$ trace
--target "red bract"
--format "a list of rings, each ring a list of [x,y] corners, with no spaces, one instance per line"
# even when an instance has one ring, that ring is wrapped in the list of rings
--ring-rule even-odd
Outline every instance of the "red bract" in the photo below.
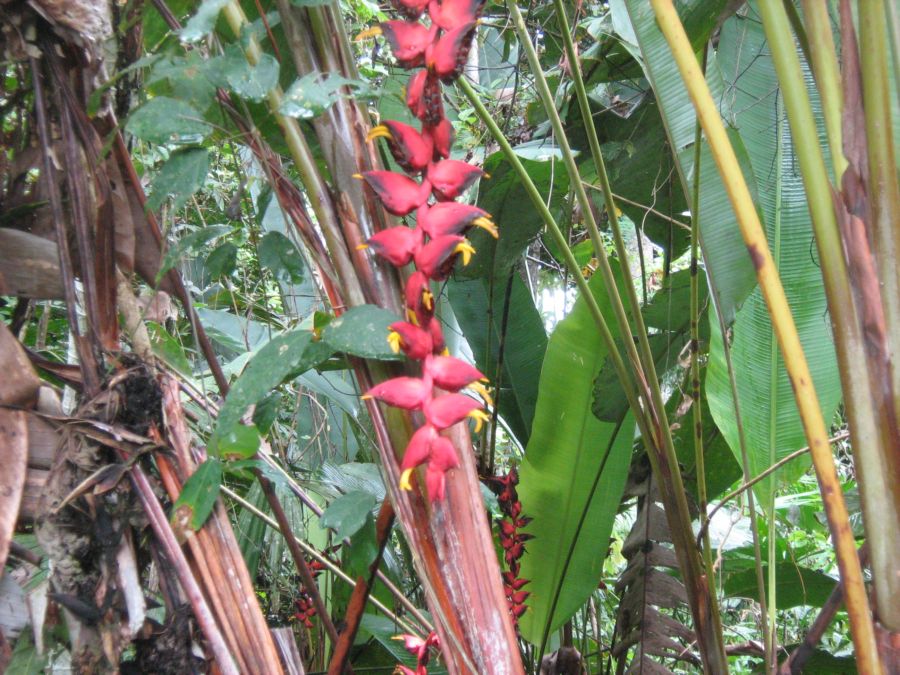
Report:
[[[461,236],[455,235],[447,235],[434,238],[419,250],[414,257],[416,267],[428,277],[437,281],[441,281],[447,278],[455,262],[457,255],[462,255],[464,265],[468,264],[475,252],[468,240]]]
[[[372,387],[362,398],[375,398],[396,407],[411,410],[420,408],[431,396],[432,383],[428,380],[411,377],[396,377]]]
[[[430,44],[426,50],[425,60],[428,70],[433,73],[442,81],[449,83],[459,77],[467,60],[477,25],[476,21],[472,21],[447,31],[440,39]]]
[[[385,259],[395,266],[404,266],[412,260],[414,255],[423,245],[423,239],[422,232],[417,228],[413,229],[403,226],[398,226],[380,231],[370,238],[365,246],[371,247],[376,254]]]
[[[441,201],[452,201],[458,197],[485,173],[482,170],[463,161],[447,159],[431,165],[428,168],[427,177],[437,198]]]
[[[438,26],[428,28],[418,22],[410,21],[393,20],[384,22],[380,25],[381,31],[390,44],[394,56],[402,68],[411,68],[424,64],[426,49],[433,43]]]
[[[430,0],[428,11],[432,22],[444,30],[450,30],[458,26],[475,21],[480,14],[485,0]]]
[[[430,375],[436,385],[449,391],[455,392],[478,381],[487,381],[487,379],[478,369],[459,359],[447,356],[431,356],[425,360],[424,371]]]
[[[463,233],[472,226],[480,227],[496,237],[498,231],[486,211],[474,206],[452,202],[444,202],[428,207],[421,207],[417,213],[417,224],[430,238],[436,238],[451,234],[458,235]]]
[[[367,137],[368,141],[381,137],[387,139],[389,149],[397,163],[406,171],[410,173],[417,173],[423,171],[433,159],[434,151],[434,141],[430,134],[422,134],[409,125],[398,122],[387,121],[371,130]]]
[[[387,211],[394,215],[401,216],[407,215],[427,201],[431,191],[431,185],[427,180],[420,183],[402,174],[389,171],[377,170],[379,171],[369,171],[356,175],[362,178],[373,190]]]
[[[423,402],[423,411],[427,422],[439,430],[445,429],[469,417],[476,419],[476,432],[480,430],[481,424],[489,419],[483,409],[483,405],[474,399],[461,394],[448,394]]]
[[[434,352],[432,336],[429,332],[420,327],[408,322],[395,322],[389,326],[390,331],[388,341],[396,354],[402,349],[409,358],[416,360],[422,360]]]
[[[433,140],[435,158],[449,158],[452,144],[455,134],[452,125],[445,117],[437,125],[423,128],[423,133],[428,134]]]

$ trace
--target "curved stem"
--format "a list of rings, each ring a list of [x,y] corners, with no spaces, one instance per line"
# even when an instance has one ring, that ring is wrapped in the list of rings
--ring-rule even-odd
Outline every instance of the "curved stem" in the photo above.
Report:
[[[847,597],[847,604],[860,672],[880,673],[873,626],[864,584],[846,507],[829,445],[826,427],[818,402],[811,375],[788,303],[754,204],[717,108],[704,79],[689,41],[671,0],[651,0],[661,30],[669,45],[705,132],[737,218],[745,244],[751,257],[761,290],[768,307],[793,389],[797,406],[811,451]],[[775,2],[761,2],[760,8],[772,9]],[[770,37],[770,48],[776,48]]]

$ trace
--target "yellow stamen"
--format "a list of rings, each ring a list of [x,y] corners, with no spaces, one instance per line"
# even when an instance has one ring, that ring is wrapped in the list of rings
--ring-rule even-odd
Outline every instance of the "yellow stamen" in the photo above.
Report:
[[[380,26],[374,26],[358,34],[354,39],[354,41],[361,41],[368,38],[378,36],[382,34],[382,30]]]
[[[356,246],[356,250],[364,250],[368,248],[370,244],[364,243]]]
[[[390,331],[386,341],[390,344],[392,350],[395,354],[399,353],[401,347],[402,339],[399,333],[395,331]]]
[[[412,491],[412,486],[410,482],[410,478],[413,472],[412,468],[403,471],[400,477],[399,486],[401,490]]]
[[[489,416],[484,410],[475,409],[470,412],[467,416],[472,418],[476,420],[475,429],[475,434],[480,433],[482,428],[482,424],[491,420]]]
[[[495,224],[487,217],[479,217],[472,221],[472,224],[487,231],[493,238],[498,239],[498,230]]]
[[[448,348],[446,347],[445,346],[441,353],[441,356],[450,356],[450,353]]]
[[[368,394],[365,394],[361,396],[362,401],[363,400],[370,400],[374,397]]]
[[[482,177],[485,179],[490,179],[492,175],[487,172],[483,172],[483,173]]]
[[[360,173],[356,173],[351,176],[354,178],[362,180],[364,179],[364,176]]]
[[[475,382],[470,384],[468,388],[477,393],[481,396],[487,405],[493,407],[494,405],[492,397],[489,389],[485,385],[480,382]]]
[[[434,296],[430,291],[426,290],[423,293],[423,303],[426,308],[430,311],[434,308]]]
[[[454,249],[454,253],[461,254],[464,266],[468,265],[476,251],[468,240],[464,240],[458,244]]]
[[[407,311],[407,316],[410,322],[414,325],[418,326],[418,320],[415,312],[413,309],[407,308],[406,313]]]
[[[367,141],[371,141],[377,138],[382,137],[393,141],[393,138],[387,126],[383,125],[378,125],[371,130],[368,134],[366,138]]]

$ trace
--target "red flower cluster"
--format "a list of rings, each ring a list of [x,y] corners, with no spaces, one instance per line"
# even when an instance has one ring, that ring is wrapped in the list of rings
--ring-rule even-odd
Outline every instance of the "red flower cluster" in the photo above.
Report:
[[[497,521],[501,546],[504,550],[504,558],[508,569],[503,574],[503,581],[510,612],[518,629],[518,620],[527,608],[524,603],[530,593],[521,589],[531,581],[519,577],[520,571],[519,560],[525,551],[525,542],[534,537],[519,530],[527,526],[531,519],[522,515],[521,503],[518,498],[516,487],[519,481],[517,470],[514,466],[505,477],[495,477],[494,482],[499,489],[497,502],[506,517]]]
[[[397,377],[371,388],[363,398],[374,398],[403,409],[421,411],[425,423],[413,434],[402,461],[400,488],[411,489],[410,477],[417,467],[425,465],[425,482],[431,500],[444,498],[446,472],[460,463],[452,443],[438,433],[470,416],[476,420],[476,432],[487,418],[483,404],[459,392],[466,388],[476,391],[490,404],[483,373],[461,360],[448,356],[429,283],[446,279],[459,256],[466,265],[475,251],[464,235],[472,226],[483,228],[496,237],[497,230],[488,213],[475,206],[453,202],[483,174],[482,170],[462,161],[449,159],[454,129],[444,114],[440,85],[458,78],[472,42],[483,0],[392,0],[395,7],[406,19],[387,21],[362,35],[382,34],[390,43],[395,57],[404,69],[419,69],[411,77],[407,91],[407,105],[422,124],[421,131],[401,122],[387,121],[373,129],[368,139],[385,138],[392,156],[406,173],[372,170],[359,175],[390,213],[404,218],[416,212],[414,226],[399,225],[378,232],[364,245],[398,268],[413,263],[415,270],[406,281],[405,296],[408,320],[391,324],[388,340],[396,353],[402,351],[410,358],[422,362],[422,377]],[[451,393],[435,396],[436,387]],[[430,23],[419,22],[426,10]]]
[[[301,587],[299,591],[299,596],[295,602],[297,609],[294,615],[295,619],[303,623],[307,629],[313,629],[312,617],[316,616],[316,610],[311,597],[305,588]],[[314,579],[325,569],[325,565],[317,560],[313,559],[308,561],[308,566]]]
[[[402,665],[398,665],[393,673],[401,675],[427,675],[427,665],[430,659],[430,647],[440,650],[440,641],[436,633],[432,631],[425,639],[423,639],[413,635],[405,634],[392,638],[398,640],[403,640],[405,649],[417,659],[417,666],[415,670]]]

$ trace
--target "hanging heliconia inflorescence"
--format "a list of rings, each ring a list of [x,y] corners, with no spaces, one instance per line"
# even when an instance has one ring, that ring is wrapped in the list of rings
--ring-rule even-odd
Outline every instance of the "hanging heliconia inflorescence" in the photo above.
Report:
[[[499,488],[497,496],[498,505],[505,517],[497,520],[500,543],[504,553],[504,559],[507,569],[503,574],[503,582],[510,613],[517,631],[518,631],[518,621],[527,608],[525,601],[531,593],[522,589],[531,581],[520,577],[520,560],[525,552],[525,543],[534,536],[521,531],[532,520],[522,514],[522,506],[517,493],[518,476],[517,467],[512,467],[506,476],[493,478],[494,485]]]
[[[378,399],[390,405],[422,413],[425,422],[414,432],[402,459],[400,487],[410,491],[415,470],[424,464],[425,485],[431,500],[444,499],[446,472],[460,464],[453,443],[439,433],[466,418],[475,418],[477,432],[488,417],[481,402],[460,392],[465,388],[477,392],[491,405],[482,372],[465,362],[447,355],[440,323],[436,317],[431,282],[445,281],[458,257],[466,265],[475,251],[464,235],[472,226],[483,228],[496,238],[498,232],[488,213],[474,206],[455,202],[484,172],[476,166],[449,158],[453,135],[452,125],[444,113],[440,83],[451,83],[460,75],[473,40],[483,0],[391,0],[404,19],[384,22],[360,36],[384,35],[402,68],[414,70],[405,93],[408,107],[421,124],[421,130],[400,122],[385,121],[370,132],[369,139],[384,138],[393,157],[405,173],[379,170],[359,174],[390,214],[402,217],[415,215],[415,225],[386,228],[372,236],[365,246],[398,268],[412,263],[415,269],[405,283],[406,320],[391,324],[388,340],[395,351],[423,364],[420,377],[397,377],[372,387],[363,397]]]

